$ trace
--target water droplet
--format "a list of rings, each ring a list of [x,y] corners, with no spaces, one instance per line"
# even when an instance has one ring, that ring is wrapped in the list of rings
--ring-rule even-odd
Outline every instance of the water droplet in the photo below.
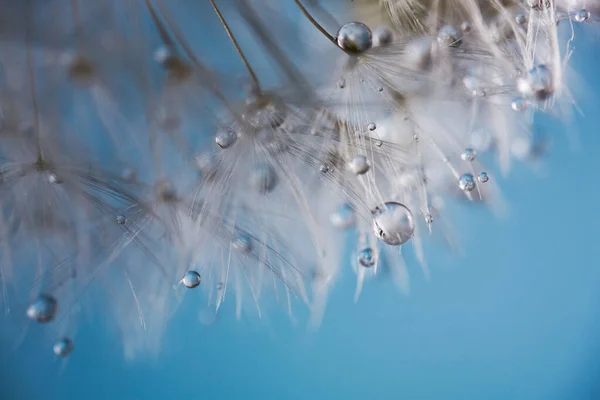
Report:
[[[53,347],[53,350],[56,355],[60,357],[66,357],[70,355],[74,348],[74,344],[70,338],[64,337],[55,343]]]
[[[188,271],[185,275],[181,281],[181,283],[185,286],[190,289],[195,288],[199,286],[201,281],[201,277],[199,273],[195,271]]]
[[[232,129],[230,128],[220,129],[215,137],[215,141],[218,146],[223,149],[226,149],[232,146],[236,142],[237,138],[237,133]]]
[[[254,167],[251,173],[250,180],[252,186],[261,193],[264,194],[271,192],[275,187],[278,181],[276,172],[271,165],[266,163],[264,164],[259,164]]]
[[[371,248],[365,248],[358,252],[358,254],[357,259],[360,265],[366,268],[368,268],[372,267],[375,263],[375,257]]]
[[[341,78],[338,82],[338,87],[341,89],[345,88],[346,84],[346,80],[343,78]]]
[[[428,214],[426,215],[425,216],[425,221],[428,225],[433,223],[433,216],[429,214]]]
[[[381,92],[383,92],[384,88],[382,87],[378,87],[378,91]]]
[[[453,25],[444,25],[439,29],[437,40],[440,45],[446,47],[459,47],[462,42],[462,34],[459,29],[458,29]]]
[[[242,233],[243,234],[238,234],[234,239],[232,243],[232,247],[237,251],[244,252],[250,252],[252,249],[252,239],[249,235]]]
[[[375,123],[373,122],[372,122],[368,124],[368,127],[369,131],[374,131],[377,127]]]
[[[115,218],[117,224],[122,225],[126,223],[126,217],[122,215],[117,215]]]
[[[489,177],[487,173],[485,172],[481,172],[478,177],[478,179],[481,183],[485,183],[489,181]]]
[[[319,171],[324,174],[328,172],[329,172],[330,169],[328,165],[324,164],[321,164],[319,168]]]
[[[584,22],[588,21],[591,15],[590,12],[585,9],[580,9],[576,14],[574,18],[576,22]]]
[[[466,173],[461,176],[458,183],[459,183],[459,188],[465,192],[469,192],[475,189],[475,183],[474,178],[472,174]]]
[[[349,53],[359,54],[371,48],[373,44],[372,32],[366,25],[360,22],[351,22],[342,26],[339,30],[336,36],[337,43],[340,48]]]
[[[376,236],[385,243],[390,245],[397,246],[407,242],[412,236],[414,232],[414,224],[412,212],[405,206],[396,202],[386,202],[383,206],[376,208],[373,212],[373,228]]]
[[[27,312],[27,316],[31,319],[37,322],[42,323],[46,323],[51,321],[55,316],[57,312],[57,302],[55,298],[49,295],[42,294],[28,307]]]
[[[467,161],[472,162],[476,157],[476,152],[474,149],[470,148],[466,148],[461,155],[461,158],[465,161]]]
[[[338,208],[330,217],[330,220],[333,226],[340,229],[345,229],[349,228],[353,226],[355,222],[355,213],[353,208],[347,202]]]
[[[370,168],[370,164],[368,159],[363,155],[356,155],[348,164],[348,169],[352,172],[357,175],[361,175],[366,173]]]
[[[517,98],[513,100],[511,104],[511,107],[514,111],[519,112],[525,111],[527,108],[527,102],[522,98]]]
[[[376,29],[373,33],[373,46],[377,46],[382,47],[390,45],[393,41],[393,37],[394,37],[393,33],[389,28],[385,27],[381,27]]]
[[[532,97],[540,101],[545,100],[553,94],[553,79],[551,71],[544,65],[538,65],[529,71],[525,78],[519,78],[517,81],[517,90],[525,97]]]
[[[515,16],[515,22],[516,20],[517,24],[524,25],[527,23],[527,17],[525,13],[523,12],[518,12]]]

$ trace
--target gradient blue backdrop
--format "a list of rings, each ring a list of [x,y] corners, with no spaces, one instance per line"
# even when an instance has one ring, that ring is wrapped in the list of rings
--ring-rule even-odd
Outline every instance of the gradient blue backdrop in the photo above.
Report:
[[[1,399],[276,399],[540,399],[591,400],[600,398],[600,189],[598,185],[600,168],[597,101],[579,104],[587,115],[572,126],[581,139],[582,151],[573,152],[563,131],[552,129],[547,132],[554,143],[545,162],[548,173],[541,178],[524,166],[517,166],[507,178],[500,179],[510,206],[510,219],[500,221],[478,209],[464,213],[461,242],[466,253],[461,257],[451,256],[445,248],[429,248],[428,257],[433,277],[426,283],[416,265],[411,266],[412,294],[408,297],[400,296],[389,282],[379,281],[368,284],[358,304],[352,304],[354,277],[350,271],[336,288],[322,326],[317,333],[308,332],[303,325],[293,326],[286,317],[277,315],[268,321],[244,320],[237,322],[228,304],[215,325],[207,327],[198,323],[198,304],[188,295],[165,336],[163,353],[157,358],[124,362],[118,336],[105,329],[100,317],[84,324],[77,336],[76,350],[65,365],[48,350],[48,340],[31,329],[18,349],[9,319],[1,320],[0,337]],[[575,59],[591,88],[600,88],[600,80],[595,70],[599,58],[592,50],[599,45],[579,37]]]

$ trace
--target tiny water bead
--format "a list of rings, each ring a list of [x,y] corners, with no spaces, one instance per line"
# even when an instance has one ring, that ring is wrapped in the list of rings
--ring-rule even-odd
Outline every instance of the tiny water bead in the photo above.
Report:
[[[476,152],[474,149],[470,148],[466,148],[461,155],[462,160],[471,162],[475,160],[476,156]]]
[[[427,214],[426,216],[425,214],[425,222],[429,225],[433,223],[433,216],[431,214]]]
[[[373,122],[369,123],[367,127],[369,131],[373,131],[377,129],[377,125]]]
[[[515,20],[518,24],[523,25],[525,25],[527,22],[527,17],[525,13],[523,12],[518,12],[515,16]]]
[[[519,97],[519,98],[514,99],[511,104],[511,108],[515,111],[517,112],[521,112],[527,110],[527,103],[524,99]]]
[[[479,182],[484,183],[488,182],[489,181],[489,177],[487,173],[485,172],[481,172],[478,177]]]
[[[126,217],[122,215],[119,215],[115,217],[117,224],[122,225],[126,223]]]
[[[326,164],[321,164],[319,167],[319,171],[324,174],[326,174],[330,169],[328,165]]]
[[[237,133],[232,129],[230,128],[220,129],[215,137],[215,141],[218,146],[222,149],[226,149],[232,146],[237,140]]]
[[[360,54],[370,49],[373,45],[373,36],[371,31],[368,26],[360,22],[351,22],[342,26],[339,30],[336,36],[337,45],[343,50],[352,54]]]
[[[55,298],[49,295],[42,294],[28,307],[27,312],[27,316],[31,319],[39,323],[45,323],[49,322],[53,320],[57,312],[57,302]]]
[[[242,252],[250,252],[252,249],[252,240],[250,236],[246,234],[238,234],[234,239],[232,243],[232,247],[237,251]]]
[[[472,174],[466,173],[461,176],[458,183],[460,189],[466,192],[470,192],[475,189],[476,184],[474,178]]]
[[[73,342],[70,338],[64,337],[55,343],[53,347],[53,350],[56,355],[60,357],[66,357],[70,355],[74,348],[74,346]]]
[[[181,282],[183,285],[190,289],[198,287],[201,281],[201,277],[199,273],[195,271],[187,271],[185,275]]]
[[[440,28],[438,33],[437,40],[439,45],[446,47],[459,47],[462,42],[462,34],[460,30],[456,26],[452,25],[445,25]]]
[[[375,258],[373,250],[370,248],[365,248],[360,251],[359,252],[357,258],[359,264],[364,267],[368,268],[372,267],[375,263]]]
[[[338,208],[335,212],[331,214],[330,219],[333,226],[339,229],[347,229],[353,226],[355,222],[355,213],[353,209],[349,203],[345,203],[338,207]]]
[[[265,164],[259,164],[254,166],[251,172],[250,179],[251,184],[259,193],[266,194],[270,192],[274,189],[277,184],[277,175],[273,167],[269,164],[263,163]]]
[[[362,175],[366,173],[370,168],[370,164],[368,159],[363,155],[356,155],[348,164],[348,169],[353,173],[357,175]]]
[[[591,15],[590,12],[585,9],[580,9],[576,14],[574,18],[576,22],[584,22],[588,21]]]
[[[407,207],[400,203],[394,202],[387,202],[382,206],[376,208],[373,212],[373,228],[376,236],[386,244],[396,246],[406,243],[413,236],[415,227],[412,213]]]
[[[341,78],[338,82],[338,87],[341,89],[345,88],[346,84],[346,80],[343,78]]]

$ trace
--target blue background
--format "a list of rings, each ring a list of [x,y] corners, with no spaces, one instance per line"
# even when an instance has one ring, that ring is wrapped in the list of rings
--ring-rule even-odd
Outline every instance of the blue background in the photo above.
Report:
[[[465,208],[461,215],[461,243],[466,253],[455,257],[443,248],[428,248],[431,281],[425,281],[416,265],[411,265],[411,294],[407,298],[398,293],[390,282],[376,281],[367,285],[357,305],[353,304],[354,277],[349,268],[334,292],[321,329],[310,333],[301,323],[295,326],[284,316],[276,315],[267,322],[249,318],[237,321],[229,303],[212,326],[198,324],[198,304],[188,295],[168,328],[161,355],[125,363],[118,336],[106,328],[101,316],[83,324],[77,336],[76,350],[66,362],[57,359],[48,348],[47,338],[31,329],[17,349],[13,344],[20,331],[11,325],[11,318],[1,319],[0,338],[1,399],[169,399],[192,398],[217,399],[358,399],[600,399],[600,188],[598,184],[600,169],[597,100],[580,103],[586,117],[577,117],[572,128],[580,138],[581,150],[573,152],[562,129],[547,130],[553,145],[544,161],[548,174],[540,177],[525,165],[517,165],[505,179],[491,174],[502,185],[510,210],[509,218],[501,221],[481,210]],[[598,43],[579,37],[574,60],[590,88],[600,87],[600,77],[594,72],[599,58],[592,50]],[[552,124],[542,120],[538,126],[548,129]]]

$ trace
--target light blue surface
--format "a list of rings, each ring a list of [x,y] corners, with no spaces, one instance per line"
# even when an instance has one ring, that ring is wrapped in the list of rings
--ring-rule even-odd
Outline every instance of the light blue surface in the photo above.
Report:
[[[0,358],[2,399],[360,399],[531,399],[600,400],[600,197],[598,152],[600,148],[598,102],[580,104],[588,117],[578,120],[574,128],[581,138],[582,150],[573,154],[562,131],[549,132],[554,144],[546,161],[548,176],[540,178],[523,166],[517,166],[508,178],[502,181],[511,212],[508,220],[500,221],[480,211],[464,212],[461,241],[466,254],[461,258],[450,256],[444,248],[429,248],[428,257],[433,278],[426,283],[416,265],[411,265],[412,294],[406,298],[397,293],[390,282],[375,281],[367,285],[358,304],[352,304],[354,277],[349,269],[335,290],[320,331],[309,333],[302,324],[294,326],[283,316],[274,316],[269,322],[252,319],[236,322],[229,303],[216,324],[207,328],[196,321],[199,307],[189,295],[170,325],[160,357],[125,363],[117,336],[106,329],[100,318],[84,324],[77,336],[75,351],[64,366],[48,349],[48,340],[31,329],[18,349],[11,348],[18,330],[9,326],[11,318],[2,320]],[[583,71],[591,87],[600,87],[590,50],[575,55],[576,64],[586,60]],[[579,39],[580,49],[596,45]]]

